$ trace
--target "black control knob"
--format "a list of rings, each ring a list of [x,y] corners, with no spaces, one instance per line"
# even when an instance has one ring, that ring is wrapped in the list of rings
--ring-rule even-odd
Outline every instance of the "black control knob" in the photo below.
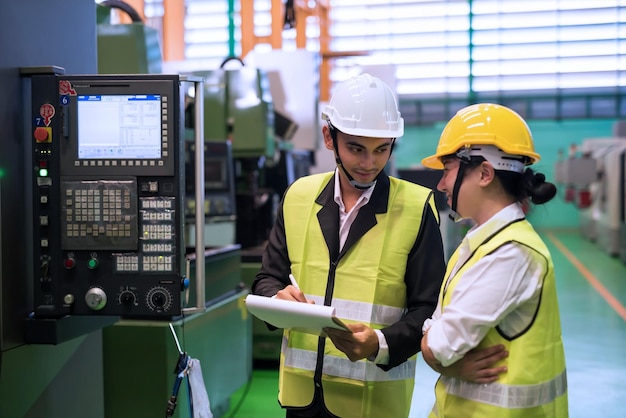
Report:
[[[119,299],[120,303],[124,305],[130,306],[136,304],[136,298],[135,294],[130,291],[125,291],[120,294]]]
[[[147,293],[146,297],[146,301],[147,307],[151,310],[155,312],[165,312],[171,309],[173,304],[173,297],[171,293],[167,288],[161,286],[157,286],[150,289]]]
[[[153,294],[151,299],[154,306],[158,308],[162,308],[166,302],[167,299],[163,293],[158,292]]]

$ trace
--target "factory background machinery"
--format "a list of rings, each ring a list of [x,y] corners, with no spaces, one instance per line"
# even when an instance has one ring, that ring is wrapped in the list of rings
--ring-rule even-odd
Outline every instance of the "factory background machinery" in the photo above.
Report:
[[[241,300],[249,291],[242,282],[240,273],[241,245],[236,235],[239,215],[236,194],[236,176],[233,155],[243,142],[235,146],[226,133],[226,111],[231,102],[218,100],[218,106],[204,100],[204,94],[213,94],[220,98],[226,95],[223,82],[211,86],[212,79],[192,74],[191,80],[202,80],[199,85],[184,84],[181,88],[180,106],[181,118],[181,176],[184,180],[181,186],[181,245],[185,250],[185,269],[190,283],[181,296],[183,314],[171,321],[174,331],[182,337],[183,347],[204,365],[204,381],[214,417],[221,416],[228,410],[230,395],[248,380],[251,372],[251,319],[244,313]],[[156,394],[166,395],[171,390],[174,376],[170,371],[177,347],[162,342],[169,340],[168,321],[123,319],[103,331],[103,349],[105,400],[105,414],[115,416],[158,415],[163,406],[153,401]],[[129,4],[117,1],[99,3],[120,8],[134,20],[129,24],[98,23],[99,73],[160,73],[162,65],[160,49],[153,30],[142,23]],[[243,113],[254,117],[245,119],[249,126],[263,126],[261,144],[250,142],[262,151],[273,143],[274,135],[270,125],[271,95],[257,94],[262,105]],[[189,414],[189,391],[182,390],[178,402],[185,407],[176,408],[171,416],[182,417]],[[142,391],[137,395],[138,382],[130,371],[134,368],[144,370]],[[262,85],[245,84],[240,90],[244,96],[251,91],[263,94]],[[148,356],[144,353],[148,347],[159,347]]]
[[[12,30],[22,42],[18,48],[37,43],[53,28],[60,44],[28,59],[2,62],[7,71],[2,83],[16,98],[2,108],[2,115],[15,114],[6,141],[2,143],[2,240],[2,259],[14,259],[14,264],[2,263],[2,312],[0,372],[1,416],[50,417],[109,416],[152,416],[164,413],[177,376],[173,373],[180,351],[172,339],[171,330],[176,329],[185,350],[205,365],[204,382],[215,416],[222,416],[229,407],[230,395],[249,379],[251,368],[251,322],[240,300],[248,293],[240,278],[240,248],[232,236],[214,244],[204,242],[204,225],[223,220],[232,221],[236,216],[232,156],[229,142],[205,142],[201,131],[204,117],[199,106],[194,108],[196,131],[191,139],[185,136],[185,98],[190,90],[201,98],[203,79],[196,76],[160,74],[152,64],[161,60],[140,22],[114,28],[106,22],[95,25],[96,4],[69,2],[42,9],[42,32],[26,31],[3,21],[3,40]],[[118,69],[110,62],[125,48],[138,59]],[[182,391],[174,417],[189,415],[189,391]],[[88,22],[68,25],[65,31],[47,23],[46,19]],[[28,13],[26,9],[11,6],[8,15]],[[84,385],[84,372],[89,371],[90,385]],[[117,8],[121,2],[108,2]]]
[[[588,240],[595,243],[610,256],[618,257],[626,263],[626,134],[624,122],[618,121],[614,123],[611,136],[586,138],[581,144],[571,144],[566,153],[561,151],[561,157],[555,164],[555,179],[564,191],[562,197],[579,211],[579,229],[582,236]]]

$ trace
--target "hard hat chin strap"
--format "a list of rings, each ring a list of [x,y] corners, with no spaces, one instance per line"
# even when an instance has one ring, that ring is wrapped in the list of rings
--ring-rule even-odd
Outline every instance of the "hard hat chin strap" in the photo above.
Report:
[[[488,161],[496,171],[507,171],[523,173],[525,169],[525,164],[527,161],[527,157],[505,153],[493,145],[465,145],[454,153],[454,156],[459,159],[459,166],[451,197],[452,201],[451,207],[452,213],[448,216],[457,223],[464,218],[457,212],[458,198],[459,190],[463,181],[465,173],[470,166],[473,158],[481,157],[481,161]],[[473,161],[478,162],[478,160]]]
[[[337,165],[344,173],[348,179],[349,183],[355,188],[359,190],[365,190],[369,188],[375,184],[378,176],[371,182],[364,183],[356,181],[345,168],[342,163],[341,159],[339,155],[337,142],[336,135],[336,130],[333,136],[333,142],[334,146],[335,160]]]
[[[346,175],[348,178],[350,184],[355,188],[359,190],[366,190],[376,184],[376,179],[377,181],[378,176],[371,182],[364,183],[356,181],[341,164],[339,162],[339,166]]]
[[[469,162],[460,157],[460,161],[456,179],[453,188],[451,199],[451,212],[448,217],[455,222],[463,221],[463,217],[459,214],[457,210],[459,190],[463,181],[464,175],[467,167]]]

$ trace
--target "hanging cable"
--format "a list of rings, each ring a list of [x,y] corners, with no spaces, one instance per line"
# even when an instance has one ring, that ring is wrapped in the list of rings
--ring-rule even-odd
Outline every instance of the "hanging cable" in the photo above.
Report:
[[[295,12],[294,1],[292,0],[285,0],[285,7],[284,24],[283,29],[288,30],[286,29],[291,29],[295,28],[296,24]]]

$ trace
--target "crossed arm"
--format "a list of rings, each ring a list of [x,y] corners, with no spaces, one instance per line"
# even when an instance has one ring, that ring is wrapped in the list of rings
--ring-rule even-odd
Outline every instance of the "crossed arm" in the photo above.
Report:
[[[423,336],[421,343],[421,349],[423,357],[427,364],[435,371],[445,376],[457,378],[465,381],[477,383],[490,383],[496,381],[500,374],[507,372],[507,366],[493,367],[498,361],[507,357],[508,353],[502,345],[497,345],[478,350],[471,350],[461,359],[450,365],[445,367],[437,360],[428,346],[428,331]]]

